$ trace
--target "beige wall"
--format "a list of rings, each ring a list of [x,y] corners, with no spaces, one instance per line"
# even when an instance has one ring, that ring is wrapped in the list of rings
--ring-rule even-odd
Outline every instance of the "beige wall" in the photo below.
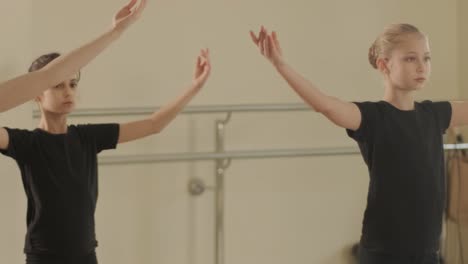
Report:
[[[2,213],[0,221],[0,249],[1,247],[0,260],[1,263],[24,263],[24,258],[22,251],[24,241],[26,212],[25,207],[26,200],[17,167],[13,160],[2,157],[0,160],[0,208],[2,208]],[[30,50],[31,32],[31,7],[28,1],[7,1],[0,9],[0,32],[2,33],[0,59],[0,79],[3,80],[18,75],[24,71],[24,66],[31,56]],[[0,121],[2,126],[23,127],[31,127],[31,106],[26,104],[0,116]]]
[[[468,43],[468,29],[467,25],[468,19],[465,14],[468,12],[468,3],[463,0],[458,0],[458,36],[459,39],[458,44],[458,68],[460,84],[460,89],[459,91],[461,99],[468,99],[468,88],[467,90],[468,78],[467,74],[468,68],[468,62],[467,64],[468,54],[465,47]],[[465,227],[456,223],[451,220],[448,220],[446,226],[446,240],[445,251],[447,263],[454,264],[463,263],[463,261],[467,256],[468,250],[466,247],[466,242],[468,238],[468,233]],[[468,135],[467,127],[463,127],[461,131],[464,132],[465,138],[465,142]]]
[[[439,100],[459,97],[458,44],[458,20],[457,1],[385,1],[363,0],[356,1],[302,0],[280,1],[264,0],[212,1],[151,1],[142,19],[117,43],[84,70],[80,87],[81,107],[158,106],[177,95],[190,80],[194,59],[200,48],[210,47],[213,60],[213,76],[191,105],[300,102],[299,98],[274,72],[249,41],[248,31],[263,24],[278,31],[287,59],[301,72],[329,93],[347,100],[379,100],[383,92],[379,75],[367,63],[367,48],[386,24],[400,21],[416,24],[430,36],[434,68],[431,84],[420,94],[420,98]],[[364,165],[359,155],[348,156],[234,161],[226,175],[226,263],[348,263],[349,247],[359,239],[368,181]],[[143,263],[200,264],[213,263],[213,197],[211,192],[195,198],[187,195],[188,178],[197,177],[213,182],[213,164],[209,162],[140,165],[100,166],[100,197],[97,214],[98,252],[101,263]],[[2,53],[1,77],[6,78],[22,71],[32,58],[49,51],[66,51],[102,32],[109,24],[113,13],[123,1],[68,1],[50,0],[46,2],[8,2],[12,9],[1,9],[13,26],[19,17],[27,18],[16,27],[0,26],[8,39]],[[342,129],[333,126],[320,116],[310,113],[235,114],[227,130],[227,146],[228,150],[253,149],[355,146]],[[120,146],[118,150],[103,155],[203,151],[213,150],[213,121],[223,115],[181,116],[160,135],[134,143]],[[18,172],[13,162],[2,157],[1,204],[6,216],[0,219],[0,244],[7,254],[0,254],[0,263],[20,263],[24,229],[25,201]],[[1,116],[2,123],[23,127],[31,127],[35,121],[30,118],[31,104]],[[125,121],[129,118],[71,119],[75,122]]]
[[[465,15],[468,10],[468,2],[461,0],[459,0],[458,16],[460,28],[459,26],[459,41],[460,45],[459,52],[459,75],[461,80],[460,84],[460,94],[462,98],[468,98],[468,53],[466,49],[468,42],[468,25],[467,27],[468,17]]]

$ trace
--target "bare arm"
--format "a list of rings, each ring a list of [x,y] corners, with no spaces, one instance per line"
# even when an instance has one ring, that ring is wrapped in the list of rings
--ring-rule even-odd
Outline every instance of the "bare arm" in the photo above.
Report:
[[[136,7],[137,0],[130,0],[132,1],[122,8],[114,17],[112,29],[105,32],[104,34],[90,42],[56,59],[41,70],[23,75],[7,81],[0,84],[0,112],[4,112],[25,102],[32,99],[43,91],[61,82],[69,76],[77,72],[86,65],[121,35],[140,15],[146,5],[146,0],[141,0],[139,5]]]
[[[450,102],[452,107],[452,116],[450,124],[450,127],[461,126],[468,125],[468,101],[452,101],[454,102]]]
[[[9,136],[7,130],[4,128],[0,128],[0,149],[5,150],[8,148],[9,142]]]
[[[120,130],[118,143],[122,143],[131,141],[145,137],[162,131],[178,114],[198,92],[204,84],[209,76],[211,68],[208,51],[203,49],[197,60],[194,78],[189,88],[182,94],[172,102],[164,106],[150,116],[149,118],[133,122],[122,124],[120,126]]]
[[[261,54],[269,60],[280,74],[300,97],[317,112],[321,113],[336,125],[345,128],[355,130],[359,128],[361,121],[361,114],[359,109],[354,103],[343,101],[337,98],[326,95],[313,84],[302,76],[286,63],[282,55],[282,51],[275,31],[270,34],[262,27],[258,36],[254,32],[250,32],[252,40],[260,50]]]

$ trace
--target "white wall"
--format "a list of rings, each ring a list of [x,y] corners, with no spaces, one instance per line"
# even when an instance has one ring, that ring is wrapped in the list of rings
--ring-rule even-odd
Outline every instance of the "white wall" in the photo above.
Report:
[[[195,57],[200,48],[209,47],[212,53],[213,67],[212,78],[191,105],[300,102],[299,98],[275,73],[250,42],[248,31],[263,24],[278,31],[286,57],[301,72],[328,93],[349,100],[379,100],[383,91],[379,75],[367,63],[367,49],[388,22],[412,22],[429,35],[433,56],[433,74],[431,84],[420,94],[420,98],[439,100],[459,97],[458,44],[458,1],[375,1],[369,0],[347,1],[256,0],[222,1],[205,0],[195,1],[176,0],[172,1],[151,1],[142,19],[113,46],[83,71],[83,77],[80,85],[81,107],[158,106],[176,96],[190,80]],[[226,175],[226,263],[348,263],[349,247],[359,239],[368,181],[365,165],[359,155],[325,157],[234,161]],[[213,263],[213,195],[209,192],[200,197],[191,197],[187,192],[188,178],[199,177],[213,183],[213,164],[208,162],[112,166],[100,166],[100,197],[97,214],[98,252],[101,263],[145,263],[198,264]],[[8,2],[16,11],[1,11],[9,18],[27,17],[18,28],[0,27],[6,33],[8,49],[0,54],[2,79],[18,73],[28,67],[29,61],[45,52],[66,51],[97,35],[109,26],[112,15],[124,1],[68,1],[50,0],[46,2],[18,3]],[[319,115],[308,113],[234,114],[227,131],[227,146],[228,150],[253,149],[355,146],[342,129],[333,126]],[[213,150],[213,121],[223,115],[182,116],[160,135],[134,143],[120,146],[118,150],[103,155],[204,151]],[[0,180],[2,204],[7,217],[2,217],[0,243],[8,254],[0,254],[0,263],[19,263],[24,233],[25,201],[18,172],[12,162],[0,158],[2,174],[9,175]],[[30,105],[3,115],[1,121],[20,127],[31,127]],[[72,122],[125,121],[129,118],[72,119]]]

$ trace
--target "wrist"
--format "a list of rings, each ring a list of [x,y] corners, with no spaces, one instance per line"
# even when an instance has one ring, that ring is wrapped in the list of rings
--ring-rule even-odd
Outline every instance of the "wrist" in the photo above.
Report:
[[[197,81],[193,82],[192,83],[192,84],[189,88],[187,92],[191,95],[193,95],[197,93],[202,88],[204,84],[199,82],[195,82]]]
[[[123,34],[123,30],[115,26],[108,32],[108,34],[111,38],[112,40],[116,40]]]
[[[288,66],[285,61],[277,61],[273,63],[273,65],[277,71],[281,72],[283,70]]]

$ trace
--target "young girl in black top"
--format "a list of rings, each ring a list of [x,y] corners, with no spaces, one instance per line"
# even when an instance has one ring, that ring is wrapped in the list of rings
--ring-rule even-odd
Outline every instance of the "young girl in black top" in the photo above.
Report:
[[[362,264],[438,263],[439,239],[441,234],[442,218],[445,202],[444,157],[442,136],[448,127],[468,124],[468,102],[415,102],[414,94],[424,86],[431,73],[431,60],[428,38],[414,26],[407,24],[394,24],[387,27],[369,49],[369,63],[382,74],[385,90],[383,100],[376,102],[363,102],[357,103],[347,102],[325,94],[286,63],[276,33],[270,33],[263,26],[258,34],[250,32],[251,37],[263,56],[269,60],[278,72],[301,98],[313,108],[338,126],[346,129],[349,136],[357,141],[364,159],[369,169],[370,181],[367,203],[362,230],[360,260]]]
[[[75,107],[75,98],[80,77],[79,73],[71,75],[60,83],[49,88],[36,98],[42,114],[38,127],[34,131],[6,128],[0,128],[0,152],[15,159],[21,171],[22,179],[28,202],[27,217],[27,231],[24,250],[27,264],[97,264],[95,249],[97,245],[94,216],[98,193],[97,154],[104,150],[115,148],[118,144],[135,140],[157,133],[164,129],[203,86],[209,75],[211,68],[208,51],[203,49],[197,59],[193,78],[183,93],[173,101],[161,108],[152,115],[142,120],[121,124],[103,124],[67,125],[67,117]],[[30,68],[31,72],[38,71],[56,59],[60,58],[58,54],[52,53],[41,56],[33,62]],[[142,0],[141,5],[146,3]]]

